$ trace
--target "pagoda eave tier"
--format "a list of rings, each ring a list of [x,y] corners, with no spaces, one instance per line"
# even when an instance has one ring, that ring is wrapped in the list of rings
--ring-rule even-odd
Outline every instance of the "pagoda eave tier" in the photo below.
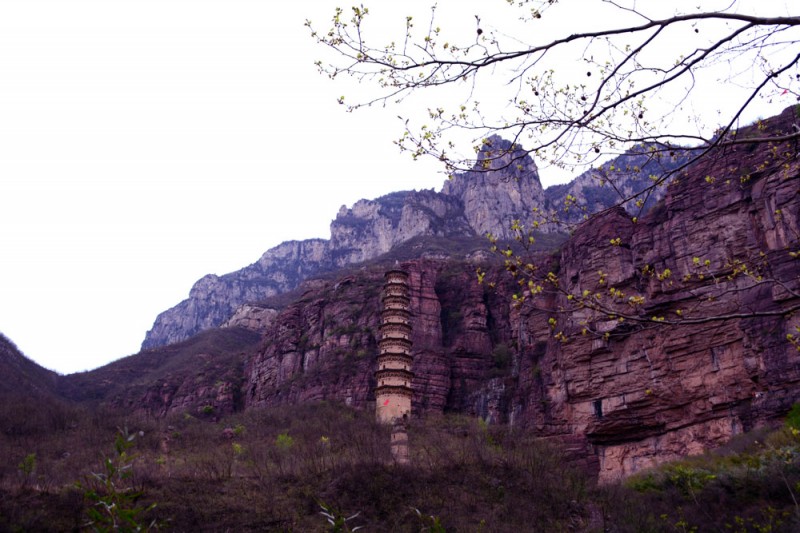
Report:
[[[382,377],[387,378],[389,377],[412,378],[416,375],[412,371],[399,368],[386,368],[384,369],[380,369],[375,371],[375,377]]]
[[[385,322],[380,324],[379,329],[382,331],[396,329],[400,333],[409,333],[412,329],[410,323],[397,322],[393,321],[391,322]]]
[[[394,360],[398,361],[411,363],[413,361],[413,357],[410,353],[404,352],[385,352],[378,355],[378,362],[394,361]]]
[[[408,354],[412,346],[411,340],[407,339],[384,339],[379,342],[380,354],[378,355],[389,354]]]
[[[390,285],[384,287],[382,294],[382,299],[385,300],[395,299],[407,301],[410,300],[409,290],[408,292],[407,286],[401,285]]]
[[[411,330],[406,331],[399,333],[393,330],[383,331],[377,342],[388,341],[397,341],[411,338]]]
[[[410,318],[411,314],[404,305],[403,307],[391,308],[384,308],[381,314],[382,317],[393,316],[403,317],[406,318]]]
[[[376,396],[383,394],[396,394],[405,396],[409,397],[413,397],[413,390],[409,387],[397,385],[379,385],[375,387]]]

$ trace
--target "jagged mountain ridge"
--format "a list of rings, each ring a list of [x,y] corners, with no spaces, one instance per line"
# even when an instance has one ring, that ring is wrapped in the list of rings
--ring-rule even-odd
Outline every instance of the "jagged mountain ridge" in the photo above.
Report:
[[[567,183],[548,187],[545,191],[547,211],[560,210],[559,216],[566,223],[580,223],[587,213],[597,213],[613,205],[644,191],[653,184],[649,176],[661,177],[675,171],[689,161],[690,153],[683,151],[675,151],[668,153],[653,152],[649,154],[648,146],[634,148],[635,153],[623,154],[597,167],[586,171]],[[666,187],[653,187],[648,193],[622,204],[632,216],[642,216],[662,198],[666,191]],[[576,207],[565,212],[559,208],[565,205],[568,195],[576,199]],[[642,200],[640,208],[636,204],[636,200]],[[608,183],[613,182],[614,188]]]
[[[501,240],[513,239],[514,234],[510,228],[514,219],[530,229],[538,219],[533,208],[545,210],[560,209],[568,192],[584,191],[592,200],[587,209],[593,212],[612,206],[619,199],[613,194],[608,194],[593,174],[586,173],[566,186],[556,186],[543,191],[535,163],[523,149],[497,136],[492,136],[478,155],[477,170],[456,175],[444,184],[440,193],[430,190],[395,192],[373,200],[360,200],[351,207],[342,206],[331,224],[330,240],[318,239],[285,242],[269,250],[256,262],[238,271],[220,276],[211,274],[200,279],[191,289],[189,298],[159,315],[142,343],[143,350],[184,340],[201,331],[222,325],[233,316],[241,305],[258,301],[296,288],[304,279],[375,258],[416,237],[471,238],[480,242],[488,232]],[[656,172],[655,163],[622,156],[608,164],[617,168],[630,168],[635,165],[647,166],[647,171]],[[632,191],[645,182],[637,173],[628,171],[619,182],[624,191]],[[583,217],[587,212],[575,209],[566,218]],[[544,232],[557,230],[556,226],[545,224],[540,229]],[[483,168],[480,162],[489,159],[489,168]]]

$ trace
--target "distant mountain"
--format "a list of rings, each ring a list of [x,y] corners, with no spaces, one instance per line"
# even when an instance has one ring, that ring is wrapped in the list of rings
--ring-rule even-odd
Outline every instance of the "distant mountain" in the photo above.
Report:
[[[663,154],[648,154],[645,146],[632,150],[583,173],[569,182],[549,187],[545,190],[546,210],[559,212],[560,218],[566,222],[578,223],[584,220],[587,215],[601,211],[647,189],[654,184],[650,176],[661,177],[687,163],[690,154],[681,150]],[[624,202],[623,205],[632,216],[642,216],[662,198],[667,190],[664,185],[652,189],[635,200]],[[575,199],[576,206],[565,211],[568,195]],[[641,198],[642,204],[639,208],[635,202]]]
[[[619,202],[619,196],[597,178],[600,171],[591,171],[583,174],[568,184],[543,190],[536,165],[523,149],[500,137],[490,137],[479,154],[475,170],[456,175],[444,184],[440,193],[432,190],[395,192],[372,200],[360,200],[351,207],[342,206],[331,224],[330,240],[318,239],[285,242],[269,250],[256,262],[237,271],[220,276],[209,274],[195,283],[187,299],[159,315],[142,343],[142,349],[149,349],[184,340],[201,331],[220,326],[231,318],[243,304],[256,302],[295,289],[304,279],[376,258],[416,239],[443,239],[472,243],[471,251],[488,248],[485,236],[488,232],[501,240],[513,240],[512,221],[517,220],[528,229],[540,218],[533,209],[556,210],[565,221],[580,221],[587,212],[597,212]],[[677,160],[665,164],[639,156],[623,155],[607,164],[620,191],[629,192],[639,190],[650,183],[645,177],[650,174],[661,174],[675,165]],[[587,209],[561,212],[567,193],[587,200]],[[565,229],[545,223],[539,229],[546,233],[557,233]],[[543,243],[559,243],[563,238],[543,239]],[[427,251],[419,250],[417,258]]]

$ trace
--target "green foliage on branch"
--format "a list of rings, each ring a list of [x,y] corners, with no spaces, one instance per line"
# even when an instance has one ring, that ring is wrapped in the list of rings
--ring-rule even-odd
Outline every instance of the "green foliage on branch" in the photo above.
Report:
[[[102,471],[95,472],[83,483],[79,483],[78,487],[85,491],[83,496],[93,504],[86,510],[89,520],[86,526],[93,531],[104,533],[113,531],[128,532],[150,531],[158,528],[156,521],[143,522],[144,517],[156,507],[155,503],[143,505],[138,502],[144,494],[135,488],[133,469],[136,455],[129,453],[137,434],[130,433],[126,427],[119,430],[114,441],[114,455],[104,458]]]

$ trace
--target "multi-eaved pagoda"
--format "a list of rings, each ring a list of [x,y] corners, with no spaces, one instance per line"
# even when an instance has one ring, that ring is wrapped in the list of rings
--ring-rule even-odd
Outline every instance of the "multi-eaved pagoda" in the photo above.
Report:
[[[380,324],[378,365],[376,373],[376,415],[379,423],[390,423],[407,418],[411,411],[413,378],[411,348],[412,348],[409,304],[408,273],[398,268],[386,271],[383,298],[383,307]]]

